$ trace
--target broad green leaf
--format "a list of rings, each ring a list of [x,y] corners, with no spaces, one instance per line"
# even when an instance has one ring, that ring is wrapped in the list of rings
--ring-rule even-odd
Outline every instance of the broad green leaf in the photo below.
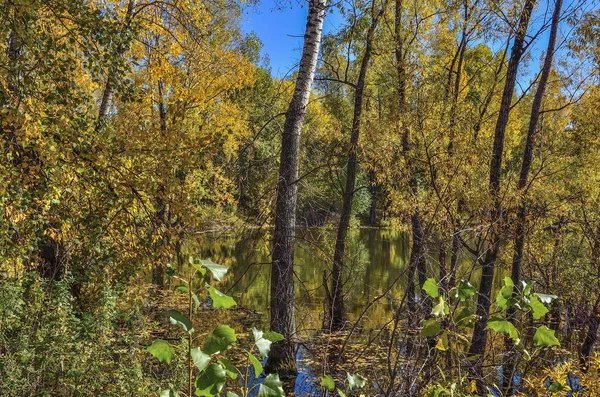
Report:
[[[252,330],[255,341],[255,344],[259,351],[262,357],[265,358],[268,356],[272,342],[264,337],[264,336],[263,332],[255,328],[252,329]]]
[[[518,332],[512,323],[502,318],[496,318],[489,321],[486,326],[486,329],[491,329],[497,332],[508,335],[511,339],[515,340],[519,338]]]
[[[524,296],[529,296],[531,293],[531,289],[534,283],[533,281],[528,282],[526,281],[521,281],[523,293]]]
[[[435,347],[439,350],[441,351],[445,351],[448,350],[449,346],[448,336],[447,332],[443,332],[439,338],[437,343]]]
[[[180,397],[179,393],[176,391],[169,389],[161,391],[159,397]]]
[[[495,303],[501,310],[507,310],[510,305],[510,300],[512,297],[514,289],[514,283],[510,277],[504,277],[504,285],[498,293]]]
[[[183,285],[179,285],[175,287],[175,289],[176,291],[185,293],[189,293],[189,288],[187,286]]]
[[[432,337],[437,335],[441,332],[441,328],[438,322],[434,319],[429,319],[425,321],[424,320],[423,326],[421,330],[421,335],[427,337]]]
[[[189,258],[189,262],[194,268],[200,272],[203,277],[206,273],[206,268],[202,266],[202,264],[194,259],[191,255]]]
[[[227,374],[230,378],[236,380],[239,374],[237,367],[231,361],[226,358],[221,358],[220,357],[219,362],[225,369]]]
[[[195,382],[195,396],[203,396],[210,397],[218,395],[224,386],[226,379],[226,371],[220,364],[210,364],[205,370],[200,373]]]
[[[530,300],[530,304],[532,311],[533,319],[538,320],[545,316],[549,311],[544,304],[540,302],[539,298],[536,295],[532,295]]]
[[[437,298],[439,295],[439,291],[438,286],[434,278],[428,278],[424,283],[422,287],[422,288],[426,293],[428,295],[432,298]]]
[[[436,317],[442,317],[448,314],[449,312],[449,308],[442,297],[440,295],[439,300],[439,301],[432,309],[432,310],[431,314]]]
[[[335,382],[332,376],[328,375],[325,375],[321,380],[320,385],[330,391],[334,391],[335,389]]]
[[[151,345],[146,348],[145,350],[153,355],[160,362],[169,364],[175,356],[175,351],[168,342],[159,339],[154,341]]]
[[[282,387],[282,383],[280,380],[278,375],[274,374],[269,374],[263,381],[260,385],[258,395],[258,397],[285,397],[284,391]]]
[[[220,325],[210,334],[205,342],[202,350],[207,354],[211,355],[221,351],[227,350],[234,345],[237,339],[235,332],[232,328],[226,325]]]
[[[200,347],[195,347],[191,349],[190,354],[195,365],[200,371],[204,370],[208,365],[209,364],[211,359],[210,356],[201,351]]]
[[[347,397],[346,393],[342,390],[338,388],[336,388],[336,390],[337,394],[341,397]]]
[[[200,260],[200,264],[206,268],[212,273],[213,277],[216,281],[220,281],[226,274],[228,270],[229,269],[225,266],[214,263],[211,259],[208,259],[204,260]]]
[[[271,341],[272,342],[282,341],[286,338],[283,335],[277,332],[273,331],[266,331],[268,332],[264,332],[263,337],[264,338]]]
[[[545,303],[543,304],[548,304],[552,303],[553,299],[554,300],[559,298],[555,295],[553,295],[538,293],[534,293],[533,295],[537,296],[540,302]]]
[[[454,299],[458,299],[462,302],[463,302],[469,299],[476,294],[476,289],[466,280],[461,280],[458,285],[454,294]]]
[[[538,346],[548,347],[555,346],[561,346],[558,340],[554,334],[554,330],[549,329],[545,326],[541,326],[537,328],[537,329],[533,339],[535,345]]]
[[[561,383],[557,381],[555,381],[549,386],[548,391],[552,393],[556,393],[565,390],[565,386]]]
[[[348,387],[349,390],[352,390],[356,388],[361,388],[365,386],[366,380],[363,376],[357,374],[353,374],[347,373]]]
[[[169,310],[163,313],[163,314],[167,316],[172,324],[176,325],[178,324],[182,326],[185,331],[191,334],[194,330],[191,321],[185,316],[179,312],[175,310]]]
[[[467,307],[462,310],[460,314],[456,317],[455,321],[458,326],[469,327],[473,327],[475,322],[475,314],[471,309]]]
[[[208,287],[210,297],[213,303],[213,307],[216,309],[222,308],[227,309],[231,307],[236,305],[235,300],[231,297],[224,294],[213,287],[207,285]]]
[[[263,367],[261,362],[251,353],[248,353],[248,357],[250,362],[254,369],[255,378],[259,378],[263,371]]]

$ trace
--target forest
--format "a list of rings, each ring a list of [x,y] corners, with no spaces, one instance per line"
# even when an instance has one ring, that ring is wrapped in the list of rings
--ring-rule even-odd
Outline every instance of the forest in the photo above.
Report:
[[[600,3],[594,0],[0,0],[0,396],[154,396],[165,397],[402,396],[413,397],[600,396]],[[286,10],[302,11],[299,49],[279,48],[295,54],[295,63],[286,74],[275,70],[260,35],[243,27],[247,18],[264,25],[257,8],[283,16]]]

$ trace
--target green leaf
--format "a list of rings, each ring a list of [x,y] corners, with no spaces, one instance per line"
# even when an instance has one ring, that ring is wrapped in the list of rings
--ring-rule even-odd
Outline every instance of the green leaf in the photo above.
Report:
[[[197,295],[196,294],[192,294],[192,298],[194,302],[194,303],[196,310],[200,305],[200,301]]]
[[[475,295],[476,291],[475,287],[474,287],[466,280],[461,280],[458,285],[455,291],[454,296],[455,299],[459,299],[462,303],[463,302],[469,299]]]
[[[533,295],[537,296],[537,297],[541,303],[548,304],[552,303],[553,299],[554,300],[559,298],[555,295],[553,295],[538,293],[534,293]]]
[[[207,354],[211,355],[221,351],[227,350],[234,345],[237,339],[235,332],[232,328],[226,325],[220,325],[210,334],[205,342],[204,346],[202,350]]]
[[[504,277],[504,285],[502,289],[498,293],[495,303],[501,310],[506,310],[511,305],[510,300],[512,297],[514,289],[514,283],[510,277]]]
[[[497,317],[487,322],[486,329],[491,329],[497,332],[508,335],[511,339],[515,340],[519,338],[518,332],[512,323],[506,320],[501,317]]]
[[[200,347],[195,347],[191,349],[190,354],[193,361],[196,367],[201,371],[205,369],[208,365],[209,364],[211,359],[210,356],[201,351]]]
[[[422,288],[426,293],[428,295],[432,298],[437,298],[439,295],[439,291],[438,286],[434,278],[428,278],[424,283],[422,287]]]
[[[555,346],[561,346],[558,340],[554,334],[554,330],[549,329],[545,326],[541,326],[537,328],[537,329],[533,339],[535,345],[538,346],[548,347]]]
[[[153,355],[160,362],[169,364],[175,356],[175,351],[168,342],[159,339],[154,341],[151,345],[146,348],[145,350]]]
[[[533,319],[538,320],[545,316],[549,311],[544,304],[541,303],[539,299],[536,295],[532,295],[530,300],[530,304],[532,311]]]
[[[189,288],[187,286],[183,285],[179,285],[175,287],[175,289],[176,291],[185,293],[189,293]]]
[[[325,375],[321,380],[320,385],[330,391],[334,391],[335,389],[335,382],[332,376],[328,375]]]
[[[218,395],[224,386],[226,379],[226,371],[220,364],[212,364],[199,374],[199,375],[195,382],[195,388],[196,386],[195,395],[198,396],[203,396],[210,397]]]
[[[226,358],[221,358],[220,357],[219,362],[225,369],[227,374],[230,378],[236,380],[239,374],[237,367],[231,361]]]
[[[424,320],[423,326],[421,330],[421,335],[427,337],[432,337],[437,335],[441,332],[441,328],[438,322],[434,319],[429,319],[425,321]]]
[[[448,350],[449,346],[448,336],[447,332],[443,332],[440,337],[439,337],[435,347],[439,350],[441,351],[445,351]]]
[[[167,316],[172,324],[176,325],[178,324],[182,326],[185,331],[191,334],[194,330],[191,321],[185,316],[179,312],[175,310],[169,310],[162,313]]]
[[[254,369],[255,379],[259,378],[263,371],[263,368],[262,364],[252,353],[248,353],[248,357],[250,362]]]
[[[366,380],[363,376],[357,374],[353,374],[347,373],[348,387],[349,390],[352,390],[356,388],[361,388],[365,386]]]
[[[180,397],[179,393],[176,391],[169,389],[161,391],[159,397]]]
[[[252,331],[254,336],[255,342],[255,344],[259,351],[262,357],[265,358],[268,356],[272,342],[264,337],[264,336],[263,332],[253,327]]]
[[[456,318],[455,321],[458,326],[469,327],[473,327],[475,322],[475,314],[470,308],[466,307],[461,312]]]
[[[533,281],[528,282],[526,281],[521,281],[523,293],[524,296],[529,296],[531,293],[531,289],[534,283]]]
[[[207,269],[200,264],[202,263],[197,262],[191,255],[189,258],[189,262],[194,268],[200,272],[203,277],[206,273]]]
[[[565,386],[560,383],[561,382],[555,381],[549,386],[548,391],[552,393],[556,393],[565,390]]]
[[[440,295],[439,300],[439,302],[432,309],[432,310],[431,314],[436,317],[442,317],[448,314],[449,312],[449,308],[442,297]]]
[[[278,375],[274,374],[269,374],[263,381],[260,385],[259,391],[258,393],[258,397],[285,397],[284,391],[282,387],[282,383],[280,380]]]
[[[282,341],[286,338],[283,335],[277,332],[273,331],[267,331],[269,332],[264,332],[263,337],[264,338],[272,342]]]
[[[229,269],[225,266],[214,263],[211,259],[208,259],[204,260],[200,260],[200,264],[206,268],[211,272],[213,277],[216,281],[220,281],[226,274],[228,270]]]
[[[207,284],[207,289],[208,287],[210,297],[213,303],[213,307],[216,309],[222,308],[227,309],[231,307],[236,305],[235,300],[231,297],[224,294],[213,287]]]
[[[342,390],[338,388],[336,390],[337,394],[341,397],[347,397],[346,393]]]

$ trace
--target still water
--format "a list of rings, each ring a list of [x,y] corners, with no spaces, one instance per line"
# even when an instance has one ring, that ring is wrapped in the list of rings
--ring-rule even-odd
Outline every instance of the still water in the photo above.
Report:
[[[407,231],[384,229],[350,229],[347,240],[345,279],[344,287],[346,310],[350,321],[357,320],[371,300],[385,291],[386,295],[371,306],[361,319],[361,329],[377,330],[390,321],[395,311],[395,307],[402,298],[406,282],[405,273],[410,253],[410,235]],[[187,249],[202,258],[210,258],[215,262],[229,267],[229,272],[218,288],[235,298],[239,306],[258,311],[258,317],[264,329],[268,328],[269,308],[271,233],[263,230],[227,236],[220,235],[204,236]],[[309,339],[322,329],[325,298],[325,291],[323,287],[323,274],[331,271],[335,232],[327,229],[306,229],[297,231],[297,245],[295,254],[296,320],[299,337]],[[322,374],[320,369],[303,358],[308,353],[302,346],[297,353],[299,375],[289,390],[293,388],[296,396],[312,395],[320,390],[318,379]],[[478,270],[474,270],[474,260],[469,254],[460,253],[457,279],[470,279],[475,286],[479,276]],[[437,278],[439,269],[437,247],[430,247],[427,263],[429,276]],[[495,284],[501,283],[501,277],[495,277]]]

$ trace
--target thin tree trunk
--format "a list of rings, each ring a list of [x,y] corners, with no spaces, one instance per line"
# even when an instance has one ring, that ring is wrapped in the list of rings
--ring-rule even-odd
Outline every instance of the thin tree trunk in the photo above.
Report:
[[[115,71],[109,70],[99,109],[99,112],[96,125],[96,130],[99,130],[105,123],[107,115],[113,99],[116,81]],[[130,29],[134,12],[137,4],[137,0],[129,0],[124,23],[123,31]],[[122,44],[120,44],[115,52],[115,56],[119,58],[123,56],[127,48]]]
[[[592,353],[593,348],[597,341],[598,335],[598,330],[600,326],[600,299],[597,300],[589,315],[588,328],[582,347],[580,357],[580,362],[582,367],[587,370],[588,361]]]
[[[520,281],[526,232],[526,218],[528,210],[524,196],[526,193],[533,156],[536,135],[541,106],[552,66],[559,21],[562,4],[562,0],[556,0],[552,18],[551,29],[544,62],[540,79],[533,101],[531,110],[526,142],[517,190],[521,195],[517,218],[515,249],[512,265],[511,277],[515,286],[514,296],[519,295]],[[508,351],[507,358],[504,368],[503,385],[509,395],[513,392],[512,381],[516,364],[517,355],[512,339],[506,338],[505,344]],[[516,309],[510,307],[507,313],[507,319],[514,324],[516,320]]]
[[[365,83],[371,56],[374,35],[379,21],[385,9],[385,1],[379,12],[372,16],[372,21],[366,36],[365,48],[360,68],[359,75],[354,94],[354,109],[346,172],[346,181],[341,214],[337,233],[332,273],[330,312],[331,317],[330,326],[331,331],[340,330],[344,326],[346,319],[343,297],[343,275],[345,248],[345,243],[351,215],[358,164],[357,156],[363,105]]]
[[[491,305],[491,297],[492,283],[496,261],[499,253],[500,235],[498,228],[502,215],[502,209],[499,196],[500,186],[500,177],[505,133],[509,117],[512,98],[516,82],[519,64],[526,46],[525,41],[526,34],[535,0],[528,0],[522,10],[509,61],[499,114],[496,125],[490,169],[489,188],[495,205],[490,212],[490,237],[489,246],[482,264],[482,271],[478,297],[476,313],[478,317],[476,321],[469,351],[469,355],[473,358],[473,363],[470,369],[472,378],[476,380],[480,391],[484,389],[483,380],[483,362],[487,339],[487,332],[486,327],[489,315],[489,309]]]
[[[301,130],[307,107],[316,68],[326,8],[326,0],[309,0],[309,6],[303,50],[293,96],[288,109],[282,135],[282,144],[276,203],[274,216],[275,228],[273,238],[273,251],[271,272],[270,323],[271,330],[284,334],[285,340],[273,344],[265,368],[267,372],[283,375],[296,374],[295,349],[292,339],[295,333],[294,304],[294,282],[293,278],[297,192],[297,183],[299,171],[299,150]]]

